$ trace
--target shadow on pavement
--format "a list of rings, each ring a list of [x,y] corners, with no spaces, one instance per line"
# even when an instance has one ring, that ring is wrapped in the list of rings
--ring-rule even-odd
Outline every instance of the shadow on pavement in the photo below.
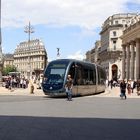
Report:
[[[89,118],[71,118],[49,117],[37,117],[17,116],[0,116],[0,140],[133,140],[139,140],[140,138],[139,131],[140,133],[140,120],[134,119],[111,119]]]

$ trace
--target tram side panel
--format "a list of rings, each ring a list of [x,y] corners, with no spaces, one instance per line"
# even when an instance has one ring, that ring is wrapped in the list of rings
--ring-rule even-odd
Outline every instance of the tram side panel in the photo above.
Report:
[[[83,86],[78,86],[78,94],[79,92],[81,96],[87,95],[91,95],[97,93],[95,92],[96,86],[97,85],[85,85]]]
[[[95,65],[93,64],[88,65],[84,64],[77,63],[76,66],[77,64],[76,75],[75,82],[77,85],[77,95],[81,95],[81,96],[85,95],[89,95],[97,93],[96,92],[96,74]]]

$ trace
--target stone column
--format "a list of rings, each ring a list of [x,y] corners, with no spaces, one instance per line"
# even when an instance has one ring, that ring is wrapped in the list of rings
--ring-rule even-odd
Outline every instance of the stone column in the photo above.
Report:
[[[125,68],[126,70],[126,61],[125,63],[126,59],[126,45],[122,45],[123,52],[122,53],[122,79],[125,79],[126,77],[125,70],[126,72]]]
[[[136,39],[136,79],[140,79],[140,39]]]
[[[134,80],[134,71],[135,67],[135,63],[134,59],[135,61],[134,57],[135,53],[134,55],[135,49],[135,42],[133,42],[135,41],[131,42],[130,46],[131,45],[130,47],[131,49],[130,53],[131,51],[130,64],[130,79]]]
[[[129,75],[130,77],[129,73],[130,75],[130,44],[127,44],[126,51],[126,56],[127,60],[126,65],[126,79],[129,80],[130,79]]]
[[[134,65],[134,76],[135,82],[137,80],[136,75],[136,43],[135,41],[135,45],[134,52],[135,53],[134,60],[135,61],[134,63],[135,67]]]

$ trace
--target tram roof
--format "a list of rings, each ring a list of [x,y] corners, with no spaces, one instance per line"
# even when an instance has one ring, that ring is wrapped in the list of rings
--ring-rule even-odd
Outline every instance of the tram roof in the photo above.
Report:
[[[83,61],[85,60],[81,61],[83,60],[73,59],[57,59],[50,62],[60,61],[73,62],[78,62],[88,64],[92,64],[97,65],[97,64],[89,62],[90,61]]]

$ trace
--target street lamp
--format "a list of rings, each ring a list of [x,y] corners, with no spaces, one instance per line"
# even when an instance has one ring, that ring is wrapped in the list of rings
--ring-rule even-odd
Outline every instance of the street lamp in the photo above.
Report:
[[[31,77],[31,54],[30,43],[30,39],[31,33],[34,33],[33,27],[31,25],[29,21],[29,25],[25,26],[25,28],[24,32],[27,33],[28,33],[28,47],[29,51],[27,52],[29,52],[28,57],[28,69],[29,67],[28,79],[32,78]]]

